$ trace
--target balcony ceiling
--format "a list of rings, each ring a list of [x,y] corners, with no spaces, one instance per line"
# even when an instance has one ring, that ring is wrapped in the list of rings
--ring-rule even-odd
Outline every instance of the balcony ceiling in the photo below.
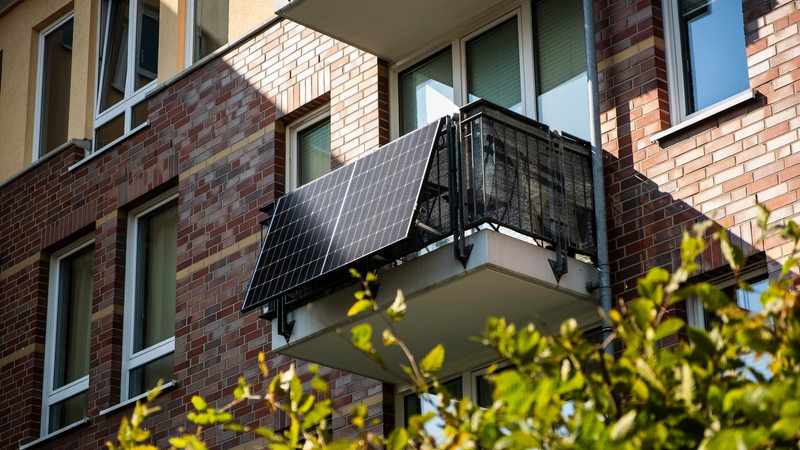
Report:
[[[466,269],[454,259],[451,244],[381,274],[378,301],[385,306],[392,302],[398,288],[402,288],[406,295],[408,310],[406,317],[398,326],[398,335],[404,339],[419,358],[437,343],[442,343],[446,350],[446,370],[440,375],[445,376],[491,361],[496,356],[469,338],[480,335],[487,316],[502,316],[520,325],[532,322],[545,334],[557,334],[561,321],[574,316],[583,327],[599,324],[597,300],[585,292],[585,283],[596,278],[596,270],[592,266],[570,258],[569,271],[558,286],[546,259],[555,257],[551,251],[490,230],[484,230],[468,237],[474,248]],[[356,320],[346,318],[346,311],[353,302],[354,289],[337,292],[290,313],[288,317],[296,322],[289,343],[277,333],[277,323],[273,319],[273,351],[393,383],[402,383],[400,364],[406,362],[396,347],[384,348],[379,339],[386,324],[376,315],[359,315]],[[373,344],[386,356],[391,372],[384,371],[365,356],[352,348],[349,342],[351,326],[367,321],[373,325]]]
[[[401,1],[379,0],[275,0],[275,6],[278,15],[330,36],[380,57],[391,63],[396,62],[416,52],[436,44],[452,26],[464,23],[482,14],[503,0],[405,0]],[[442,24],[448,24],[445,29]]]

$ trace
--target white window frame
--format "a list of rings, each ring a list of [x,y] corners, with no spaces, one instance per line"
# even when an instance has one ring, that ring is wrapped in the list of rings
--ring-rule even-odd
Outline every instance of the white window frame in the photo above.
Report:
[[[128,232],[126,246],[126,267],[124,309],[123,322],[123,352],[121,364],[122,371],[120,400],[124,402],[132,397],[130,393],[131,372],[136,369],[167,355],[175,352],[175,335],[138,352],[134,352],[135,311],[137,294],[136,289],[137,246],[139,237],[139,220],[161,207],[177,201],[177,194],[173,192],[161,196],[153,202],[131,212],[128,219]],[[163,380],[167,382],[171,380]]]
[[[124,119],[124,131],[121,136],[101,148],[97,148],[93,141],[94,151],[98,152],[114,145],[122,140],[132,133],[146,126],[147,122],[133,128],[133,109],[145,99],[146,95],[158,86],[158,78],[135,90],[135,74],[141,70],[138,66],[136,59],[136,51],[129,50],[137,48],[137,37],[142,22],[138,20],[140,12],[136,10],[140,3],[136,0],[129,1],[128,24],[123,25],[127,30],[127,42],[125,53],[126,64],[124,98],[114,105],[108,107],[105,111],[101,111],[103,74],[105,74],[108,61],[107,46],[109,39],[111,23],[111,0],[100,0],[100,12],[98,19],[98,30],[105,30],[105,33],[98,33],[98,70],[96,74],[95,93],[95,109],[94,134],[98,129],[122,115]],[[136,27],[129,26],[132,18],[136,18]],[[153,15],[144,8],[141,14]],[[114,74],[113,79],[117,79],[118,75]]]
[[[506,362],[496,362],[492,364],[484,364],[477,367],[479,368],[459,372],[447,377],[442,377],[442,385],[460,378],[463,397],[467,397],[477,404],[478,398],[478,378],[486,375],[491,367],[495,367],[494,373],[497,373],[511,366]],[[405,422],[405,397],[414,394],[412,386],[404,386],[395,390],[395,416],[396,426],[406,426]],[[460,400],[456,397],[455,400]]]
[[[184,60],[185,67],[189,67],[195,63],[194,59],[195,23],[195,0],[185,0],[186,10],[185,15],[186,13],[185,36],[185,43],[184,47],[185,51]]]
[[[194,58],[196,31],[195,22],[196,0],[186,0],[186,6],[185,47],[184,45],[185,52],[184,59],[185,67],[189,67],[196,63],[205,59],[225,48],[230,44],[230,28],[228,35],[228,42],[216,50],[205,56],[196,60]],[[228,19],[230,27],[230,15]]]
[[[689,297],[686,301],[687,325],[703,329],[707,329],[707,325],[705,319],[705,311],[701,299],[694,297]],[[768,276],[767,267],[759,265],[744,271],[738,279],[750,283],[755,280],[759,282]],[[730,275],[725,275],[711,280],[710,283],[723,290],[733,287],[736,280]],[[734,297],[732,300],[737,301]]]
[[[686,79],[683,63],[688,55],[684,55],[682,43],[681,20],[678,1],[665,1],[663,5],[664,28],[667,71],[667,77],[669,92],[671,124],[675,130],[670,129],[660,133],[659,137],[667,135],[681,127],[676,127],[683,123],[692,124],[718,113],[754,97],[753,91],[749,88],[731,95],[727,98],[687,115],[688,107],[686,96],[688,85],[691,81]]]
[[[84,238],[70,245],[52,256],[50,264],[48,291],[48,310],[46,322],[45,353],[42,404],[40,431],[40,436],[48,436],[49,432],[50,417],[49,418],[50,407],[74,396],[89,391],[89,374],[57,389],[53,389],[55,364],[55,356],[56,339],[55,332],[58,328],[58,319],[61,300],[60,281],[61,264],[63,260],[95,244],[92,238]],[[63,429],[74,424],[67,424]]]
[[[298,134],[304,130],[318,124],[324,120],[330,119],[330,106],[327,104],[320,107],[292,122],[286,125],[285,129],[286,151],[286,182],[287,192],[292,191],[300,187],[299,182],[300,178],[299,169],[299,144]]]
[[[459,32],[448,35],[447,42],[434,47],[429,47],[406,60],[399,62],[392,67],[390,78],[390,133],[393,138],[398,138],[400,133],[399,86],[399,74],[439,52],[450,47],[452,58],[453,88],[453,101],[455,105],[466,105],[469,99],[466,60],[466,43],[472,39],[514,17],[517,21],[521,92],[522,100],[522,114],[534,119],[538,118],[536,85],[537,86],[536,72],[534,63],[536,59],[533,26],[533,10],[531,1],[515,1],[508,7],[499,9],[498,13],[478,23],[472,23],[467,27],[468,31],[464,32],[464,28],[459,28]]]
[[[39,33],[38,46],[35,104],[33,145],[33,161],[37,160],[42,157],[40,148],[41,142],[41,137],[43,92],[44,66],[45,41],[46,37],[68,21],[74,18],[74,11],[71,11],[65,15]]]

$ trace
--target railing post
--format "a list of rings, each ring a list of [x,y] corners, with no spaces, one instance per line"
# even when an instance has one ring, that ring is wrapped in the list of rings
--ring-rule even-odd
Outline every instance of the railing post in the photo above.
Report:
[[[450,207],[450,220],[454,238],[454,257],[466,267],[472,247],[465,245],[465,232],[464,205],[466,199],[464,195],[464,181],[462,165],[461,138],[460,128],[457,133],[455,128],[461,126],[461,122],[453,117],[448,117],[446,122],[448,147],[447,151],[449,171],[449,189],[451,194]]]
[[[560,278],[568,272],[567,249],[569,242],[569,235],[568,220],[565,216],[567,212],[567,203],[564,160],[563,137],[555,132],[550,132],[550,140],[551,154],[553,158],[553,184],[552,199],[550,203],[552,224],[555,234],[555,246],[556,260],[548,260],[558,283]]]

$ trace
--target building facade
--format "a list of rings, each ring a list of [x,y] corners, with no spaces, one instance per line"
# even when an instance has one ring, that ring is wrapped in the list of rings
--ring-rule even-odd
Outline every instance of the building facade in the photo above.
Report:
[[[349,264],[380,269],[379,302],[391,302],[396,288],[403,288],[410,304],[404,332],[419,353],[439,341],[449,349],[444,375],[456,390],[479,397],[491,355],[468,341],[490,313],[555,329],[565,317],[577,316],[587,331],[599,326],[597,280],[604,263],[609,270],[611,299],[634,297],[637,278],[654,266],[676,267],[682,231],[700,219],[714,218],[750,256],[749,279],[757,284],[775,270],[792,249],[776,235],[764,235],[755,227],[756,199],[772,210],[776,224],[799,215],[800,1],[592,1],[588,55],[584,4],[576,0],[410,1],[387,7],[361,0],[229,1],[174,0],[84,1],[0,0],[0,316],[6,320],[0,336],[0,448],[98,448],[115,435],[122,416],[161,378],[168,384],[157,402],[163,408],[148,425],[159,448],[184,425],[192,394],[223,405],[240,375],[257,380],[256,354],[265,351],[272,373],[306,361],[322,362],[336,408],[331,425],[337,437],[352,434],[346,415],[357,404],[367,405],[377,431],[390,429],[417,409],[400,377],[379,370],[347,346],[346,329],[357,322],[344,316],[355,287],[336,277]],[[425,124],[458,113],[455,121],[441,119],[425,153],[409,216],[402,238],[362,252],[321,276],[307,275],[263,298],[257,294],[261,249],[284,248],[273,224],[288,201],[329,183],[331,170],[369,165],[371,154],[409,156],[408,144]],[[255,448],[252,437],[209,429],[204,436],[214,448]],[[254,404],[234,411],[244,421],[281,429],[286,421]],[[701,276],[730,284],[719,250],[712,246],[703,256]],[[383,230],[382,209],[364,209],[364,233]],[[461,167],[462,181],[430,178],[439,167]],[[451,208],[435,222],[422,219],[436,199]],[[699,325],[703,309],[689,302],[676,311]],[[299,256],[274,265],[286,272],[307,261]],[[461,149],[445,165],[442,147]],[[592,152],[603,176],[591,175]],[[325,191],[336,202],[350,191]],[[379,181],[412,179],[387,173]],[[274,203],[272,218],[261,209]]]

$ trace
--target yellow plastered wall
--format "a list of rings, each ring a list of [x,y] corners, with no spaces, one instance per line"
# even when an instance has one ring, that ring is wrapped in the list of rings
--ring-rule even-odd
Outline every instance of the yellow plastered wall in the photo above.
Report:
[[[229,0],[229,42],[233,42],[274,17],[274,0]]]
[[[73,2],[62,0],[29,0],[19,3],[0,19],[0,49],[3,53],[2,84],[0,88],[0,176],[1,181],[18,172],[31,163],[33,155],[33,136],[39,37],[39,32],[74,10],[74,19],[69,128],[68,134],[69,138],[86,138],[90,136],[91,128],[94,76],[87,76],[94,73],[94,40],[96,35],[97,3],[92,1],[80,1],[73,7]]]
[[[33,143],[39,37],[41,31],[70,12],[74,11],[74,21],[68,133],[68,139],[92,139],[93,132],[99,10],[99,0],[26,0],[18,4],[0,18],[0,49],[3,53],[2,75],[0,89],[0,182],[17,173],[33,162]],[[186,2],[191,0],[160,0],[159,46],[159,83],[172,78],[185,68]],[[229,42],[233,42],[274,17],[274,0],[229,0]]]

